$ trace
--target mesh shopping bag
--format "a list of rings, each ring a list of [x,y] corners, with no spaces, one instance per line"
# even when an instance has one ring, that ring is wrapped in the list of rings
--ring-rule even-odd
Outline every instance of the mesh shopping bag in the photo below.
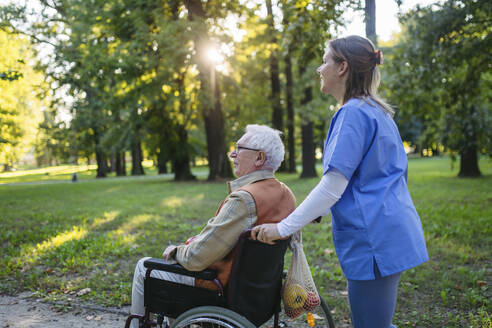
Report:
[[[282,299],[285,312],[289,318],[295,318],[304,313],[313,311],[316,307],[320,305],[320,298],[313,280],[307,260],[303,250],[301,231],[299,231],[291,237],[290,247],[292,250],[292,260],[282,291]]]

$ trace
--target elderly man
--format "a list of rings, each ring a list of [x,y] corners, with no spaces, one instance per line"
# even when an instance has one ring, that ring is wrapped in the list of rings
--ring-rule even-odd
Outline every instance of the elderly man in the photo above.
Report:
[[[278,223],[295,209],[296,203],[294,196],[288,187],[274,178],[274,173],[278,168],[284,157],[284,146],[277,131],[266,126],[256,125],[248,125],[245,133],[239,140],[230,156],[234,164],[234,172],[238,179],[228,183],[229,194],[219,207],[215,215],[198,235],[190,238],[186,243],[177,246],[171,245],[166,248],[163,254],[163,258],[172,261],[176,261],[188,270],[193,271],[198,271],[208,268],[217,270],[219,279],[223,286],[227,284],[234,256],[233,250],[242,231],[264,223]],[[148,258],[143,258],[136,264],[132,290],[132,303],[131,310],[132,314],[140,314],[144,313],[143,298],[143,280],[146,269],[142,263]],[[213,289],[218,288],[212,283],[206,281],[167,272],[154,271],[150,274],[156,278]],[[132,324],[137,328],[137,320],[133,320]]]

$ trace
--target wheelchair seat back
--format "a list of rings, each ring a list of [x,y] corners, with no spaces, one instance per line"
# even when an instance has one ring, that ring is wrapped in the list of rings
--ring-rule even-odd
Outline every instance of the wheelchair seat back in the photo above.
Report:
[[[257,326],[259,326],[269,320],[275,312],[280,309],[280,295],[282,284],[282,279],[285,253],[291,239],[277,241],[274,246],[248,239],[245,235],[239,240],[236,258],[232,268],[231,274],[227,288],[227,296],[228,308],[242,315]]]

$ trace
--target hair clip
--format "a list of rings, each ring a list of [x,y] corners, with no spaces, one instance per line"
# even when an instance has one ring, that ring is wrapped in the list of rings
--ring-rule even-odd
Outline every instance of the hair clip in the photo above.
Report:
[[[380,65],[383,64],[383,54],[381,50],[377,50],[376,52],[375,50],[376,60],[376,65]]]

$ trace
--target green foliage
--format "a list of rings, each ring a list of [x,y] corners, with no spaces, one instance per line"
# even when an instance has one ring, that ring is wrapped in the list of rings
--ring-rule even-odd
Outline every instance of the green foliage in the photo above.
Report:
[[[15,70],[10,70],[6,72],[0,72],[0,80],[4,80],[9,81],[11,82],[19,79],[23,77],[23,73]]]
[[[180,161],[206,154],[206,146],[213,147],[202,142],[191,145],[187,138],[206,140],[204,128],[208,111],[216,105],[213,99],[219,100],[225,121],[226,147],[242,133],[244,126],[251,123],[271,124],[271,106],[268,61],[274,51],[280,60],[280,72],[286,71],[282,60],[287,50],[291,52],[294,77],[294,99],[297,121],[316,121],[322,132],[317,133],[320,140],[324,138],[326,123],[332,115],[327,109],[333,102],[321,96],[317,81],[313,77],[324,48],[324,41],[332,36],[333,27],[342,23],[340,18],[346,6],[356,6],[359,1],[281,1],[276,4],[284,16],[283,23],[279,22],[280,16],[274,11],[275,31],[270,31],[261,11],[263,2],[245,4],[235,1],[207,2],[204,8],[207,19],[189,21],[185,3],[178,1],[140,1],[118,0],[102,1],[60,0],[53,5],[41,2],[42,12],[31,16],[28,1],[20,1],[13,5],[3,7],[0,12],[8,27],[29,36],[34,44],[49,44],[53,50],[48,59],[40,63],[52,88],[52,106],[42,126],[37,151],[40,162],[95,156],[99,166],[105,166],[108,157],[130,151],[142,142],[146,155],[163,162],[172,161],[176,167]],[[219,64],[215,75],[220,92],[218,99],[211,96],[212,62],[205,60],[204,48],[213,45],[221,45],[225,61]],[[69,108],[72,118],[71,122],[64,124],[56,119],[57,108]],[[314,101],[300,106],[307,88],[313,89]],[[245,34],[242,40],[236,39],[236,30],[230,26],[235,21]],[[105,169],[101,167],[97,176],[105,176]],[[284,84],[285,76],[280,73],[280,82]],[[283,91],[279,100],[285,102]]]
[[[475,152],[490,154],[492,138],[490,126],[492,122],[492,106],[490,88],[491,73],[490,54],[492,50],[491,21],[492,6],[489,1],[449,1],[417,9],[401,17],[403,31],[398,42],[393,48],[389,48],[388,70],[383,70],[387,96],[400,110],[398,118],[403,130],[403,137],[424,148],[430,148],[433,144],[440,143],[452,151],[460,153]]]
[[[170,177],[160,175],[141,178],[126,178],[102,180],[87,179],[81,183],[35,184],[0,186],[0,227],[5,233],[0,236],[3,253],[0,259],[0,290],[5,293],[15,293],[25,290],[37,291],[38,296],[64,300],[68,298],[108,305],[129,304],[134,263],[142,256],[159,257],[169,241],[178,243],[197,233],[212,215],[227,191],[223,183],[173,183]],[[403,273],[394,323],[400,327],[487,327],[490,323],[490,270],[486,267],[491,255],[492,240],[490,196],[492,192],[492,163],[486,158],[481,159],[484,179],[455,179],[456,169],[450,171],[448,158],[410,159],[408,182],[413,199],[421,218],[431,261]],[[311,224],[303,229],[304,247],[317,285],[323,296],[334,310],[335,319],[340,326],[349,320],[346,284],[333,247],[329,217],[324,217],[321,224]],[[278,174],[279,179],[291,187],[300,204],[319,179],[299,179],[293,174]],[[23,172],[16,172],[19,180],[28,181]],[[76,296],[83,288],[91,288],[88,294]],[[195,175],[205,178],[208,172],[194,171]],[[72,167],[58,173],[66,174]],[[4,176],[0,176],[0,182],[6,181]],[[287,266],[291,258],[286,255]]]
[[[43,76],[35,71],[29,63],[33,60],[34,55],[29,43],[26,39],[0,29],[0,47],[2,51],[0,56],[0,163],[7,169],[11,167],[16,163],[27,153],[31,150],[36,138],[36,128],[41,119],[41,111],[46,104],[35,96],[43,90]]]

